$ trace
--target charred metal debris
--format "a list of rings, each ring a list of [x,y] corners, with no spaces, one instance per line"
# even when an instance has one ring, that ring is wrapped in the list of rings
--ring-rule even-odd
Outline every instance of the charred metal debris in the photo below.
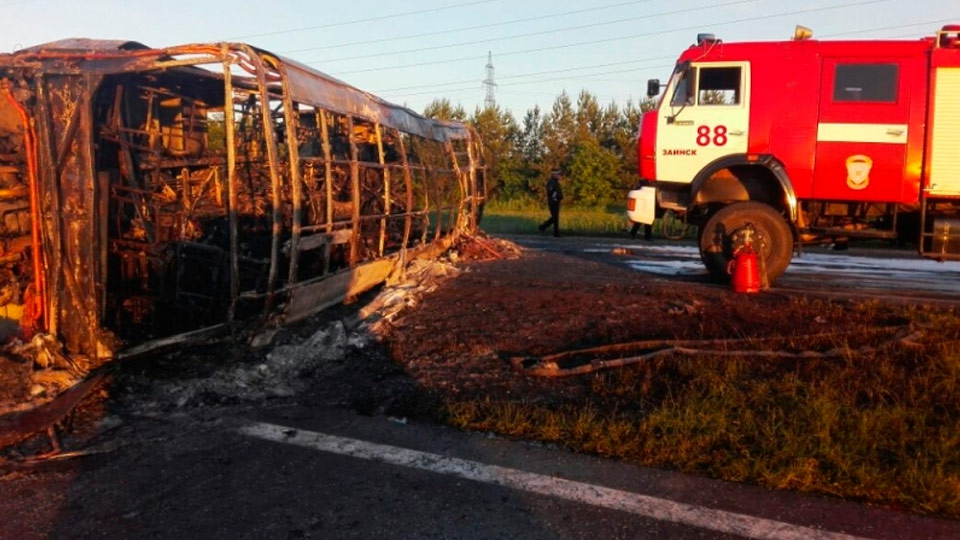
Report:
[[[378,284],[406,260],[442,253],[462,232],[473,230],[482,213],[486,181],[477,135],[462,124],[430,120],[296,62],[244,44],[222,43],[152,49],[138,43],[78,39],[51,43],[0,56],[0,318],[4,341],[51,335],[64,345],[66,354],[98,366],[111,357],[137,354],[164,344],[187,342],[229,329],[238,320],[275,324],[299,320]]]

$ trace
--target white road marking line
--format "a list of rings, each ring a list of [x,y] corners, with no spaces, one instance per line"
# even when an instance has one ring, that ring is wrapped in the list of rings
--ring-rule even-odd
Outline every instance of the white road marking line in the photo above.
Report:
[[[788,540],[812,539],[835,540],[866,540],[859,537],[730,512],[680,503],[670,500],[493,465],[398,447],[264,423],[254,423],[238,430],[243,434],[260,439],[442,474],[614,510],[622,511],[649,518],[755,539]]]

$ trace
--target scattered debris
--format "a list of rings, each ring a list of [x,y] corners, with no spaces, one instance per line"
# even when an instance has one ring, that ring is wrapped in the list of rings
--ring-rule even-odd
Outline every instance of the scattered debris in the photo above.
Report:
[[[461,236],[459,243],[442,258],[434,261],[426,260],[414,260],[405,269],[402,281],[388,281],[387,286],[373,301],[361,310],[358,319],[368,321],[370,331],[375,335],[382,334],[383,325],[394,320],[403,309],[417,305],[421,295],[435,291],[442,281],[468,271],[451,264],[462,259],[466,261],[486,261],[505,258],[512,259],[519,258],[522,253],[519,247],[510,241],[488,237],[480,231],[474,234]],[[478,253],[484,254],[481,258]]]
[[[353,321],[348,322],[348,326],[358,326],[362,320],[372,334],[380,334],[383,325],[392,321],[404,308],[416,306],[423,294],[433,292],[443,280],[459,275],[465,271],[450,263],[439,260],[432,261],[420,259],[412,261],[406,268],[403,274],[404,278],[402,282],[389,282],[379,295],[360,311]],[[449,254],[445,257],[449,260]]]
[[[98,431],[103,432],[112,430],[117,428],[123,425],[124,421],[117,416],[112,415],[110,416],[106,416],[99,421],[98,426]]]
[[[31,359],[39,369],[56,368],[69,370],[74,375],[81,377],[89,371],[89,366],[81,366],[78,357],[73,357],[62,352],[62,346],[58,340],[48,334],[37,334],[29,341],[25,343],[15,340],[7,347],[7,352],[20,357]]]
[[[155,399],[145,406],[155,408],[167,405],[180,408],[212,401],[218,403],[228,400],[251,401],[292,397],[307,388],[310,376],[331,363],[342,363],[349,350],[362,350],[384,332],[384,326],[390,323],[405,309],[418,305],[423,295],[435,290],[445,280],[467,271],[454,265],[451,261],[472,260],[453,249],[436,260],[414,259],[384,287],[378,295],[352,317],[328,323],[305,339],[293,342],[288,334],[278,329],[265,330],[250,339],[251,348],[267,349],[256,363],[235,363],[204,378],[174,381],[162,384],[155,389]],[[505,254],[520,253],[510,242],[497,242],[494,249]]]
[[[240,401],[257,402],[272,398],[286,398],[294,396],[303,384],[298,378],[309,369],[303,366],[298,366],[294,360],[280,357],[276,357],[273,364],[262,363],[254,365],[237,365],[215,372],[211,377],[186,380],[180,380],[161,385],[155,391],[155,400],[144,404],[145,409],[154,409],[171,404],[177,408],[230,401]]]
[[[47,457],[59,453],[60,447],[58,436],[54,426],[65,417],[79,404],[82,399],[100,386],[107,374],[107,370],[101,370],[62,393],[54,399],[30,410],[10,414],[0,417],[0,448],[5,448],[18,443],[39,432],[46,431],[50,440],[51,451],[39,457]]]
[[[72,387],[82,379],[65,370],[42,370],[34,373],[33,380],[35,384],[43,387],[48,395],[56,395]]]
[[[666,302],[667,312],[670,315],[695,315],[700,314],[703,310],[703,302],[696,299],[691,299],[688,301],[683,301],[673,300]]]
[[[259,349],[270,345],[280,329],[277,327],[273,327],[264,329],[252,337],[250,341],[250,346],[255,349]]]
[[[369,344],[370,340],[369,333],[365,332],[355,331],[348,336],[347,344],[350,349],[362,350]]]
[[[258,401],[270,398],[283,398],[293,396],[304,387],[303,377],[319,368],[323,362],[343,361],[347,344],[347,335],[342,321],[335,321],[317,331],[301,343],[278,345],[264,355],[262,362],[252,365],[246,364],[234,365],[216,372],[207,378],[175,381],[163,385],[156,390],[158,402],[173,403],[178,409],[196,403],[203,398],[213,398],[217,401],[229,400]]]
[[[352,317],[325,323],[305,338],[295,339],[296,333],[282,328],[267,328],[254,335],[237,360],[204,375],[172,380],[147,380],[145,386],[125,391],[136,398],[138,409],[149,414],[189,407],[238,401],[253,402],[292,397],[308,388],[316,374],[327,366],[342,365],[349,351],[366,349],[403,310],[418,305],[424,295],[437,289],[442,282],[470,270],[455,266],[453,262],[476,261],[469,250],[462,251],[457,247],[435,260],[414,259],[405,266],[402,279],[386,285],[378,295]],[[26,343],[15,342],[5,351],[29,372],[23,395],[29,397],[8,414],[0,417],[0,443],[7,446],[17,444],[35,434],[47,431],[53,450],[41,458],[57,454],[65,458],[113,451],[96,447],[60,454],[57,433],[52,429],[95,385],[81,376],[88,363],[64,354],[58,342],[45,335],[38,335]],[[512,256],[520,253],[511,243],[474,238],[461,243],[480,246],[485,255]],[[109,431],[124,424],[120,418],[111,415],[96,423],[97,432]],[[371,402],[371,410],[386,414],[392,401]],[[392,422],[406,424],[406,416],[391,417]],[[173,360],[181,353],[174,351],[167,358]]]
[[[480,262],[503,259],[515,259],[521,257],[521,250],[515,243],[505,240],[492,238],[478,230],[475,234],[463,235],[456,247],[462,257],[467,260]]]
[[[300,344],[282,345],[275,348],[266,355],[266,365],[268,369],[279,374],[289,374],[296,376],[313,368],[317,362],[338,360],[343,361],[347,342],[346,332],[342,321],[335,321],[327,327],[316,332],[308,339]]]
[[[50,455],[33,457],[24,459],[25,462],[30,463],[45,461],[59,461],[77,458],[110,453],[115,451],[124,446],[121,442],[116,441],[113,441],[99,445],[92,446],[76,451],[62,452],[58,452]]]

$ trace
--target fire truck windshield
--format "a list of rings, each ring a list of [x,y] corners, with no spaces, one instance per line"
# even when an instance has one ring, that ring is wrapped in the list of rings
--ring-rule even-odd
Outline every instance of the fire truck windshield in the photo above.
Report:
[[[670,107],[685,107],[693,104],[696,70],[691,68],[689,63],[685,62],[677,66],[678,70],[674,72],[672,79],[676,81],[670,103]]]
[[[669,78],[666,85],[663,86],[664,92],[660,97],[658,105],[664,101],[671,99],[667,94],[672,88],[676,88],[676,83],[678,78],[690,64],[687,62],[681,62],[676,65]]]

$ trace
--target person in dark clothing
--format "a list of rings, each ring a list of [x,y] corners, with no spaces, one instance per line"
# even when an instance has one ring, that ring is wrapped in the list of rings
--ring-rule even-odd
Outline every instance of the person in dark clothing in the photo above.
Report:
[[[560,184],[560,179],[561,175],[560,171],[556,170],[551,173],[550,179],[547,181],[546,190],[548,206],[551,217],[538,227],[541,233],[545,231],[548,227],[553,226],[553,235],[559,238],[559,220],[560,206],[563,196]]]
[[[648,241],[652,241],[652,225],[646,224],[637,223],[633,223],[630,233],[631,238],[636,238],[638,232],[641,225],[644,229],[644,240]]]

